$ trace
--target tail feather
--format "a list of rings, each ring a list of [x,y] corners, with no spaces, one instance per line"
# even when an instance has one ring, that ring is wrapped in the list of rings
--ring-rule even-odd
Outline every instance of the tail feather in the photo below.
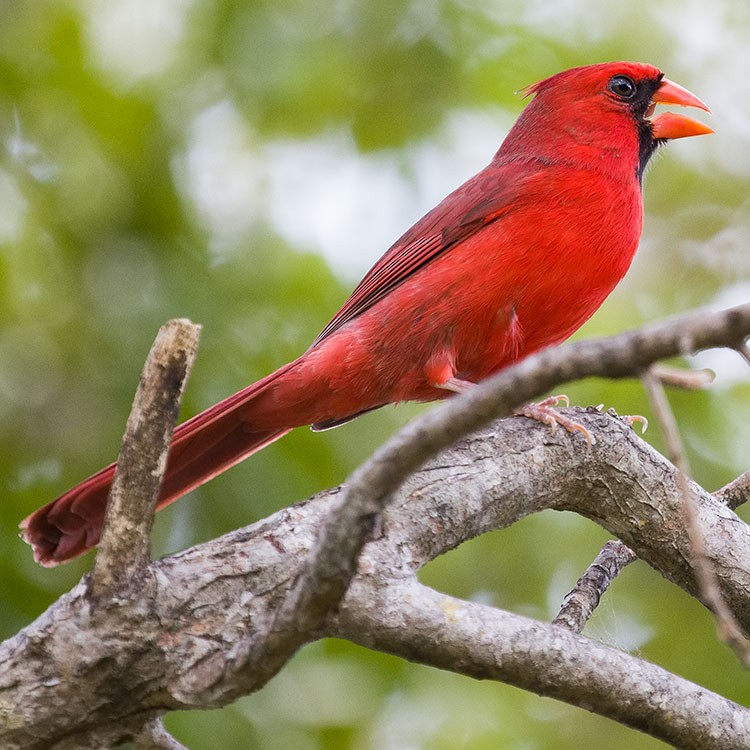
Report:
[[[180,425],[175,430],[157,508],[162,508],[223,471],[283,436],[299,423],[287,424],[282,410],[274,415],[279,423],[264,426],[254,431],[252,424],[253,401],[270,389],[295,363],[291,363]],[[21,523],[22,536],[33,547],[35,560],[45,566],[53,566],[83,554],[98,543],[102,529],[107,500],[116,468],[115,462],[88,478],[50,503],[34,512]]]

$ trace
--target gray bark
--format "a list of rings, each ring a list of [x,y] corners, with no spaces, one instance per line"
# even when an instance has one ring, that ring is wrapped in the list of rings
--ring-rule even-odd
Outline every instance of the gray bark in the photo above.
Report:
[[[700,599],[676,469],[613,414],[577,409],[565,412],[596,438],[591,446],[580,436],[518,418],[497,421],[448,448],[456,438],[564,379],[590,374],[635,375],[656,359],[713,344],[741,348],[750,330],[750,305],[717,314],[701,314],[600,342],[584,342],[539,355],[422,417],[389,442],[352,476],[345,486],[280,511],[262,522],[154,563],[138,555],[139,587],[110,587],[95,597],[87,577],[19,634],[0,645],[0,745],[4,748],[104,748],[132,738],[143,747],[175,747],[158,720],[173,709],[218,707],[265,685],[301,644],[330,635],[472,677],[499,680],[591,710],[681,747],[724,750],[750,747],[750,711],[647,662],[560,627],[439,594],[419,583],[416,574],[424,564],[468,539],[545,509],[574,511],[602,525],[669,580]],[[750,533],[731,508],[748,499],[750,484],[745,475],[714,495],[691,483],[697,526],[703,536],[705,557],[716,573],[720,594],[746,632],[750,628]],[[107,571],[116,570],[118,551],[108,550]]]

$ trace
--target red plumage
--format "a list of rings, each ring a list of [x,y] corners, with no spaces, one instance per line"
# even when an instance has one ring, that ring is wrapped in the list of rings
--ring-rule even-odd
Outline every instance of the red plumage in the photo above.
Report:
[[[298,426],[311,424],[322,430],[390,402],[439,400],[468,382],[477,382],[540,349],[563,341],[589,318],[627,271],[639,242],[642,222],[641,179],[646,163],[660,141],[712,131],[683,116],[667,115],[648,121],[657,101],[707,109],[695,96],[668,80],[653,66],[634,63],[609,63],[568,70],[526,89],[533,97],[489,165],[450,195],[412,227],[375,264],[307,352],[294,361],[176,428],[158,506],[162,507]],[[79,555],[98,542],[114,463],[28,517],[21,525],[39,563],[53,565]]]

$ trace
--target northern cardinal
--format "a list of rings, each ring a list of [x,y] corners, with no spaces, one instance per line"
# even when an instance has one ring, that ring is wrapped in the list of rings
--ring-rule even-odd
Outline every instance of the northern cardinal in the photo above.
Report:
[[[665,78],[660,70],[649,65],[619,61],[565,70],[524,90],[533,96],[488,166],[455,190],[404,234],[371,269],[303,356],[177,427],[157,507],[165,506],[298,426],[311,425],[317,430],[333,427],[391,402],[437,400],[479,381],[538,350],[565,340],[593,314],[627,271],[636,250],[642,227],[641,181],[649,158],[666,140],[714,132],[710,128],[684,116],[666,113],[650,120],[657,102],[708,109],[696,96]],[[51,566],[74,558],[98,543],[115,464],[111,464],[28,517],[20,524],[38,562]]]

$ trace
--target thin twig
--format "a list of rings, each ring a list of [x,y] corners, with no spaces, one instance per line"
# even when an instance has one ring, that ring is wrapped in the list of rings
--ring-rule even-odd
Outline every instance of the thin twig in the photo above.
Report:
[[[200,327],[186,320],[171,320],[161,327],[144,366],[118,458],[118,466],[110,493],[103,527],[88,590],[95,599],[123,588],[138,588],[150,559],[150,535],[156,503],[166,463],[169,446],[187,378],[196,356]]]
[[[677,468],[689,476],[691,474],[688,460],[681,437],[678,424],[670,405],[660,378],[649,368],[642,376],[642,381],[653,411],[662,428],[667,448],[667,456]]]
[[[133,737],[133,743],[136,750],[188,750],[188,748],[177,740],[171,735],[166,730],[161,719],[154,719],[147,724],[138,735]]]
[[[715,373],[709,369],[694,370],[674,367],[660,363],[656,363],[650,367],[650,372],[659,379],[662,384],[688,390],[697,390],[705,388],[713,383],[715,379]]]
[[[693,562],[696,579],[702,599],[715,616],[719,638],[730,646],[745,666],[750,669],[750,643],[742,629],[721,594],[715,572],[706,554],[703,536],[698,520],[695,502],[689,483],[689,466],[675,417],[660,380],[647,370],[642,377],[643,382],[654,412],[661,424],[667,445],[668,456],[677,468],[676,479],[682,502],[682,508],[693,557]]]
[[[736,350],[750,367],[750,347],[744,342],[740,342],[735,348]]]
[[[605,544],[600,552],[564,599],[560,610],[551,623],[566,628],[576,633],[580,633],[609,586],[622,569],[637,559],[636,553],[620,541],[610,541]]]
[[[733,510],[750,500],[750,471],[747,471],[720,489],[713,493],[714,497],[719,501],[724,503]]]

